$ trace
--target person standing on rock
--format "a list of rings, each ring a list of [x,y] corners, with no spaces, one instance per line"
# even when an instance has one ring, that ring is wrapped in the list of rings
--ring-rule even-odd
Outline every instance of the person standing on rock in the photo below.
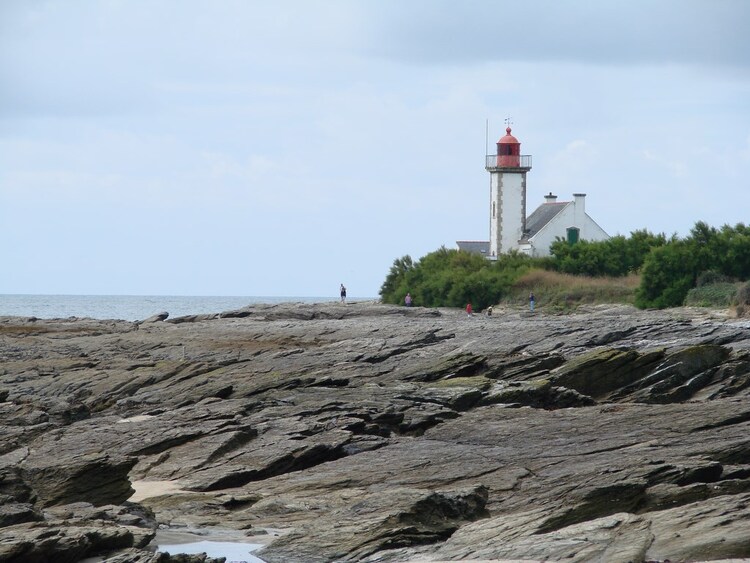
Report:
[[[411,307],[412,303],[412,298],[409,292],[407,294],[405,297],[405,303],[406,307]]]
[[[346,302],[346,298],[347,292],[346,288],[342,283],[340,286],[340,292],[341,302],[344,303]]]
[[[529,303],[530,311],[533,312],[535,308],[535,297],[533,292],[530,292],[529,299]]]
[[[470,317],[472,316],[472,306],[470,302],[469,302],[466,307],[467,316]]]

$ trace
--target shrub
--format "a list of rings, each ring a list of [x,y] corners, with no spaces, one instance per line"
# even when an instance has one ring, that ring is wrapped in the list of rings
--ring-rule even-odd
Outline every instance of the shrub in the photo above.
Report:
[[[698,275],[696,282],[696,287],[701,287],[707,285],[730,282],[732,281],[730,277],[723,274],[714,270],[707,270]]]
[[[750,313],[750,282],[746,282],[738,288],[733,300],[733,303],[735,307],[735,311],[738,317],[743,317],[745,314]]]
[[[550,250],[555,259],[550,268],[560,272],[578,275],[599,276],[623,276],[640,271],[646,257],[653,248],[661,247],[667,243],[665,234],[655,235],[645,230],[631,232],[630,238],[619,235],[604,241],[593,242],[584,240],[571,244],[564,240],[560,239],[551,245]]]
[[[732,304],[737,292],[737,288],[736,284],[727,282],[718,282],[720,283],[704,284],[689,290],[685,300],[685,305],[697,307],[727,307]]]
[[[453,307],[463,307],[470,301],[476,311],[500,301],[509,290],[516,278],[528,269],[533,260],[527,256],[516,254],[505,255],[492,262],[480,255],[441,247],[437,251],[427,254],[414,264],[408,256],[396,260],[380,290],[381,300],[386,303],[401,304],[407,292],[411,293],[414,305],[430,307],[444,306]]]
[[[480,255],[442,248],[414,262],[408,255],[395,260],[380,290],[381,300],[386,303],[402,304],[406,293],[411,292],[414,305],[463,307],[470,301],[476,310],[504,301],[526,300],[529,290],[538,293],[539,303],[556,301],[568,305],[580,302],[627,302],[631,298],[639,308],[682,306],[694,286],[705,290],[690,293],[689,303],[724,306],[729,288],[725,285],[734,279],[745,281],[750,277],[750,228],[741,223],[733,227],[725,225],[720,230],[698,221],[685,239],[655,235],[645,230],[632,232],[630,237],[616,236],[601,242],[580,241],[574,245],[560,239],[551,246],[552,257],[533,258],[516,253],[501,256],[493,263]],[[640,274],[640,285],[634,293],[628,282],[611,282],[608,288],[596,288],[586,276],[601,278],[616,277],[634,280],[633,274]],[[572,275],[568,280],[549,282],[539,277],[542,270]],[[750,297],[739,297],[736,307],[750,310]],[[537,276],[533,280],[525,275]]]
[[[746,282],[738,288],[735,297],[735,304],[750,306],[750,282]]]
[[[636,293],[636,306],[643,308],[662,308],[679,306],[683,304],[688,292],[694,285],[696,265],[696,255],[684,241],[674,241],[664,246],[653,249],[645,259],[642,272],[641,284]]]
[[[380,289],[380,295],[398,295],[400,285],[404,282],[406,276],[414,267],[413,261],[409,255],[406,255],[401,258],[395,260],[387,276]]]

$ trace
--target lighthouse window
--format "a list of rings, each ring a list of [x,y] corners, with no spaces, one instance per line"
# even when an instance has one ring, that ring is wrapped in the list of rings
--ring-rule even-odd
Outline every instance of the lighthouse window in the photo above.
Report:
[[[495,202],[493,202],[492,207],[492,216],[494,219],[495,215],[495,204],[496,206]]]

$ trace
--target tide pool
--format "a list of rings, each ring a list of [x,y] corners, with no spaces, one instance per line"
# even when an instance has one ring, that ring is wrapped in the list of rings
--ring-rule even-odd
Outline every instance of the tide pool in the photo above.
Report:
[[[185,554],[194,554],[205,553],[211,558],[226,557],[226,563],[264,563],[261,559],[252,555],[251,552],[263,546],[260,544],[210,541],[200,541],[198,542],[171,544],[161,544],[156,548],[161,552],[167,552],[171,555],[182,553]]]

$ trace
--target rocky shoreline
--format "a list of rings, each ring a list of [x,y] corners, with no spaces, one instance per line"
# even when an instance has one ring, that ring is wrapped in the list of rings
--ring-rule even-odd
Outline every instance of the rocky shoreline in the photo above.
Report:
[[[266,545],[257,555],[269,563],[448,561],[703,561],[750,557],[750,324],[716,312],[688,309],[642,312],[626,306],[591,306],[568,316],[499,308],[491,318],[450,309],[405,308],[371,303],[285,304],[170,319],[165,313],[140,322],[0,317],[0,562],[80,561],[91,556],[114,562],[198,561],[155,553],[147,548],[157,530],[211,532]]]

